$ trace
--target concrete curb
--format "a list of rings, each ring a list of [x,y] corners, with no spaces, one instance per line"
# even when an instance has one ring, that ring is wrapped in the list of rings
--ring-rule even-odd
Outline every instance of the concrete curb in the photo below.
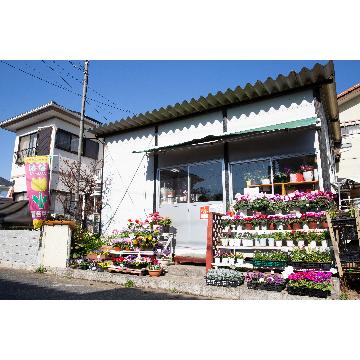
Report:
[[[170,275],[166,275],[158,278],[154,278],[146,276],[140,277],[132,275],[120,274],[113,274],[105,272],[98,272],[87,270],[51,268],[48,272],[58,276],[95,281],[114,283],[124,286],[130,280],[133,282],[135,287],[142,288],[162,290],[179,293],[201,296],[208,298],[235,300],[319,300],[321,299],[299,296],[293,296],[284,291],[280,293],[267,291],[261,291],[248,289],[245,285],[235,288],[226,288],[206,286],[203,279],[186,277],[182,281],[181,277],[175,277]],[[337,287],[335,283],[335,291],[329,299],[338,299],[340,293],[336,291]]]

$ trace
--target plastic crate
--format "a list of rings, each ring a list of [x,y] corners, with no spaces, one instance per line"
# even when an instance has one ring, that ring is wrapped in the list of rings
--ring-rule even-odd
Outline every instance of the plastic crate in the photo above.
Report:
[[[318,269],[328,271],[331,269],[332,263],[326,263],[308,262],[291,262],[290,265],[293,266],[294,269]]]
[[[257,268],[265,268],[263,269],[269,268],[282,269],[286,267],[287,263],[287,261],[283,261],[259,260],[253,260],[253,266]]]
[[[287,290],[290,295],[294,295],[305,296],[321,298],[326,298],[331,295],[331,292],[329,291],[324,291],[317,289],[313,289],[305,287],[287,287]]]
[[[280,292],[285,289],[286,285],[284,284],[280,285],[263,283],[255,282],[247,282],[247,286],[249,289],[260,290],[271,291]]]

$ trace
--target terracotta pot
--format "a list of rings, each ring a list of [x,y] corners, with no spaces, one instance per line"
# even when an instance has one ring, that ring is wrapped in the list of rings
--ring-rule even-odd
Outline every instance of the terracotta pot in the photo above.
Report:
[[[284,224],[284,230],[292,230],[292,228],[290,224]]]
[[[321,224],[321,226],[323,229],[327,229],[329,227],[327,221],[323,221]]]
[[[116,251],[120,251],[121,250],[120,247],[113,247],[112,250]]]
[[[245,224],[245,230],[253,230],[253,225],[249,223]]]
[[[317,229],[317,222],[311,221],[307,223],[310,229]]]
[[[292,226],[293,230],[298,230],[302,229],[302,227],[300,223],[293,223]]]
[[[269,223],[268,226],[268,230],[275,230],[275,224],[273,223]]]
[[[153,277],[159,277],[161,275],[162,269],[158,270],[148,270],[150,276]]]

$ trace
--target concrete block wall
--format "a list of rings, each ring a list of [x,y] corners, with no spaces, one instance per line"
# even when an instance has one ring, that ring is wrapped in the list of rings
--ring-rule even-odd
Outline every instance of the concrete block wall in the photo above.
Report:
[[[40,231],[22,230],[0,230],[0,264],[5,266],[8,265],[12,267],[37,267],[40,263],[39,251],[40,237]]]

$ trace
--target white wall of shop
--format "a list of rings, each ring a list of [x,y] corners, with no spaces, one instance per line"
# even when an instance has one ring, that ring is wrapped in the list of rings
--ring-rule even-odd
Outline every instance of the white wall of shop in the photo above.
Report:
[[[112,136],[105,139],[106,143],[104,150],[103,187],[103,206],[102,215],[103,231],[109,233],[114,229],[119,229],[125,226],[128,218],[143,217],[145,213],[152,212],[153,200],[153,160],[144,153],[133,153],[133,151],[140,151],[155,146],[154,128],[151,127],[122,134]]]
[[[359,95],[344,103],[339,105],[339,114],[340,122],[343,123],[349,121],[351,121],[360,120],[360,93],[359,91]]]
[[[277,124],[303,119],[314,117],[316,116],[315,112],[314,99],[312,89],[304,91],[293,93],[238,106],[228,110],[228,132],[236,132]]]

